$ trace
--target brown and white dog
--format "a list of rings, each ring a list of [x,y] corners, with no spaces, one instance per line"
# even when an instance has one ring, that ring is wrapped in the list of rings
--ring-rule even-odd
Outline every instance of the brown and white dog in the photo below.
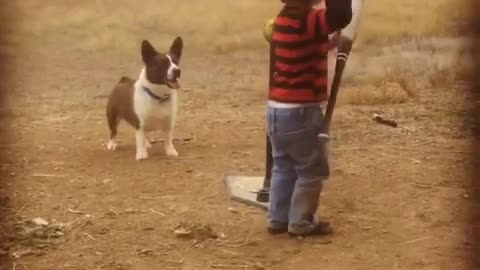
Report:
[[[181,72],[179,64],[182,55],[183,45],[183,41],[181,37],[177,37],[172,44],[168,53],[158,53],[148,41],[144,40],[141,46],[141,52],[144,65],[137,80],[126,77],[121,78],[114,88],[109,97],[106,110],[108,123],[110,131],[110,139],[107,144],[107,149],[111,151],[116,150],[117,146],[116,138],[118,125],[123,120],[136,129],[136,160],[148,159],[148,153],[147,149],[151,147],[150,143],[146,137],[145,133],[150,131],[159,130],[163,131],[166,136],[164,145],[165,151],[167,156],[176,157],[178,154],[173,144],[173,136],[178,106],[177,101],[179,85],[179,80]]]

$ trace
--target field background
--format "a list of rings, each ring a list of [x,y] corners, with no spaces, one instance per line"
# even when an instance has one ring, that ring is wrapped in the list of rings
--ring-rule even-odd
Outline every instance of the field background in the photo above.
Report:
[[[469,211],[473,204],[465,171],[469,166],[469,120],[463,120],[470,105],[465,81],[471,77],[473,44],[467,39],[469,11],[478,8],[463,1],[431,0],[366,0],[357,42],[347,69],[333,125],[332,160],[333,176],[322,199],[320,213],[330,218],[338,232],[328,239],[291,240],[286,237],[271,237],[266,234],[264,212],[228,201],[222,179],[225,174],[263,175],[264,164],[264,114],[267,80],[267,46],[262,36],[263,23],[278,11],[281,1],[229,0],[153,1],[102,0],[94,1],[51,0],[47,1],[23,0],[4,4],[15,24],[2,24],[9,34],[0,42],[0,51],[11,58],[8,105],[1,110],[2,127],[11,133],[0,145],[9,158],[0,168],[7,188],[0,190],[0,211],[6,213],[0,234],[15,235],[0,247],[0,256],[13,258],[6,269],[295,269],[462,269],[472,247]],[[102,147],[108,135],[104,113],[106,96],[115,82],[123,75],[136,77],[141,67],[139,45],[142,39],[148,39],[160,50],[166,50],[176,35],[184,37],[183,84],[176,144],[181,156],[177,159],[166,159],[160,143],[155,144],[148,162],[135,163],[133,134],[126,125],[121,128],[119,150],[113,154]],[[397,129],[381,126],[370,120],[374,112],[400,123]],[[34,234],[25,222],[39,216],[51,223]],[[188,239],[179,239],[173,232],[179,226],[194,233]],[[161,139],[160,134],[152,133],[149,138]]]

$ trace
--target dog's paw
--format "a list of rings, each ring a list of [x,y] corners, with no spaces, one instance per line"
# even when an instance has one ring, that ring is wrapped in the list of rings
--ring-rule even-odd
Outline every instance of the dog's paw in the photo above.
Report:
[[[145,139],[145,148],[148,149],[152,148],[152,146],[148,139]]]
[[[165,148],[166,155],[170,157],[178,157],[179,155],[175,148],[172,146],[170,146]]]
[[[136,159],[137,161],[144,160],[148,158],[148,153],[146,148],[138,148],[136,154]]]
[[[116,141],[111,139],[112,140],[109,140],[106,146],[107,150],[110,151],[115,151],[117,148],[117,143]]]

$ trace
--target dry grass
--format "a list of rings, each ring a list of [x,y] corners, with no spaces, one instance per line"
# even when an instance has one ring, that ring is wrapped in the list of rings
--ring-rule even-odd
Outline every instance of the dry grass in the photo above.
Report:
[[[186,38],[191,49],[207,49],[212,52],[225,53],[237,50],[264,48],[265,44],[261,33],[264,22],[279,10],[280,0],[259,1],[255,0],[209,0],[167,1],[145,0],[141,2],[124,0],[78,1],[68,0],[47,2],[31,0],[23,0],[19,4],[23,19],[20,29],[22,36],[43,42],[60,42],[73,48],[97,50],[110,49],[127,51],[137,47],[140,40],[146,38],[166,46],[174,36],[180,35]],[[448,31],[449,25],[442,21],[444,10],[459,10],[456,1],[438,0],[408,0],[400,1],[366,0],[364,18],[361,26],[358,46],[365,46],[374,43],[389,43],[420,36],[434,36],[452,34]],[[62,40],[64,36],[68,36],[68,40]]]
[[[261,47],[265,45],[261,35],[263,22],[274,14],[278,6],[266,1],[256,1],[252,0],[238,1],[196,0],[186,2],[145,0],[140,3],[135,1],[117,0],[91,1],[55,1],[57,5],[51,5],[36,1],[28,0],[21,5],[29,5],[28,10],[34,10],[35,13],[24,12],[23,16],[29,18],[21,28],[22,35],[45,42],[60,42],[64,44],[71,44],[72,48],[92,50],[118,50],[129,51],[133,48],[137,48],[141,39],[149,39],[163,47],[168,46],[175,36],[183,36],[190,50],[200,49],[212,52],[229,52],[235,50]],[[63,33],[68,33],[68,40],[62,40]]]
[[[470,79],[474,64],[471,55],[475,48],[470,44],[459,38],[423,38],[400,43],[378,50],[354,54],[350,60],[344,78],[344,85],[348,88],[340,94],[342,102],[359,105],[369,105],[403,103],[415,98],[424,88],[430,88],[447,89],[453,87],[457,82]]]
[[[175,36],[181,36],[185,39],[188,52],[195,55],[216,54],[227,54],[244,50],[265,53],[266,45],[262,35],[263,23],[280,9],[280,0],[205,0],[171,1],[144,0],[140,2],[123,0],[53,0],[48,2],[33,0],[21,0],[18,4],[20,22],[18,30],[11,38],[12,44],[22,43],[27,49],[36,46],[60,46],[72,50],[81,50],[98,53],[113,51],[130,55],[135,54],[142,39],[149,39],[160,48],[167,48]],[[345,76],[345,83],[357,89],[341,95],[347,102],[353,104],[368,104],[399,103],[408,101],[425,85],[436,87],[449,87],[458,79],[466,76],[471,63],[469,53],[458,39],[459,32],[454,29],[453,24],[466,17],[467,1],[435,0],[406,0],[400,1],[366,0],[356,48]]]
[[[349,87],[343,90],[342,102],[354,105],[372,105],[393,104],[397,104],[407,102],[409,98],[409,94],[397,83],[385,83],[377,87],[372,87],[370,86],[362,88],[362,87],[357,88]]]
[[[446,0],[424,0],[420,1],[416,0],[389,1],[381,0],[366,0],[364,16],[362,19],[357,46],[364,47],[373,44],[388,44],[401,42],[419,37],[423,38],[430,37],[446,36],[454,34],[457,34],[454,29],[454,23],[458,20],[465,20],[465,16],[469,8],[469,0],[450,1]]]

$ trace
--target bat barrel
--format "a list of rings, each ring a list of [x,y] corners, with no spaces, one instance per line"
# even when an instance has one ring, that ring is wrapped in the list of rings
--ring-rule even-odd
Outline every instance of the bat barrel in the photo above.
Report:
[[[328,136],[333,113],[336,103],[337,96],[343,75],[343,73],[355,39],[363,4],[363,0],[352,0],[352,8],[353,16],[349,25],[341,31],[335,68],[335,73],[333,79],[329,98],[322,126],[322,131],[319,135],[319,139],[324,141]]]
[[[338,93],[346,63],[352,47],[353,41],[347,37],[341,36],[338,50],[337,59],[335,67],[335,73],[332,84],[329,98],[328,102],[323,123],[322,133],[328,134],[330,125],[332,119],[334,108],[335,107]]]

